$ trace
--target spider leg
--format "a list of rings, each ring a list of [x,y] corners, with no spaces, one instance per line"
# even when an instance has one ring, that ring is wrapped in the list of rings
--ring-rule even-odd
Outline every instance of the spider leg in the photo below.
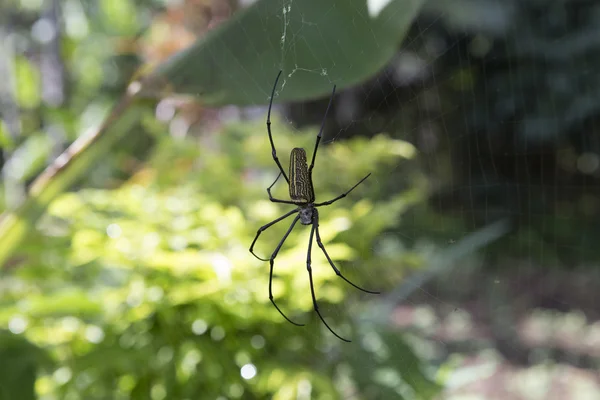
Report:
[[[286,320],[294,325],[299,326],[304,326],[304,324],[300,324],[292,321],[284,314],[276,304],[273,297],[272,292],[272,284],[273,274],[274,260],[276,257],[283,244],[293,229],[298,220],[299,220],[300,216],[298,215],[294,220],[286,233],[276,248],[269,260],[270,264],[269,290],[269,298],[273,305]]]
[[[320,312],[316,299],[313,281],[312,277],[311,256],[312,245],[313,241],[313,237],[318,223],[315,217],[311,230],[308,248],[307,259],[307,268],[309,276],[310,286],[313,304],[315,312],[317,313],[321,320],[331,333],[343,341],[347,342],[351,342],[351,341],[340,336],[332,330],[332,329],[326,322]]]
[[[337,276],[341,278],[348,283],[357,289],[364,292],[372,294],[380,294],[380,292],[376,291],[367,290],[358,286],[352,282],[342,275],[340,271],[335,265],[328,254],[323,243],[322,243],[318,227],[318,212],[315,217],[314,228],[316,231],[316,240],[318,245],[323,252],[327,259]]]
[[[319,132],[317,136],[314,150],[311,163],[309,167],[309,173],[312,178],[312,170],[314,166],[316,155],[320,141],[321,139],[328,113],[332,104],[336,89],[336,86],[334,85],[330,98],[327,109],[326,109]]]
[[[255,237],[249,249],[252,255],[253,255],[258,259],[262,261],[269,261],[269,259],[264,259],[258,256],[253,252],[253,248],[261,233],[266,230],[273,225],[279,222],[288,217],[299,210],[300,209],[296,208],[271,222],[259,228]]]
[[[274,198],[271,193],[271,188],[275,185],[282,173],[280,172],[275,181],[266,189],[269,196],[269,199],[271,202],[289,204],[297,204],[297,203],[292,201],[286,200],[282,200]]]
[[[280,70],[275,81],[272,91],[269,104],[267,120],[266,124],[267,126],[268,134],[272,150],[272,156],[280,171],[280,172],[284,177],[286,181],[289,185],[289,180],[283,169],[278,157],[277,156],[275,147],[272,136],[271,127],[271,121],[270,119],[273,100],[278,81],[283,71]]]
[[[356,184],[354,186],[344,193],[331,200],[319,203],[314,204],[315,207],[324,206],[329,205],[345,197],[353,190],[364,181],[372,174],[370,172],[368,175],[363,178]]]

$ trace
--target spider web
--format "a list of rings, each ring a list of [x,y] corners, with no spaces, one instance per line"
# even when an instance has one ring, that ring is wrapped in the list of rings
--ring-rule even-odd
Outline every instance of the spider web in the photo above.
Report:
[[[387,297],[393,322],[406,331],[415,349],[434,364],[457,353],[486,373],[479,373],[459,368],[448,382],[444,394],[478,392],[473,383],[484,382],[487,388],[505,384],[508,373],[523,374],[536,370],[548,378],[545,384],[537,383],[537,393],[551,399],[553,384],[569,392],[572,388],[558,382],[566,377],[591,385],[587,393],[600,393],[600,387],[586,379],[586,370],[599,360],[585,356],[586,349],[599,353],[598,345],[580,346],[595,337],[599,318],[597,254],[593,245],[598,208],[596,189],[600,173],[599,142],[595,129],[595,116],[600,100],[595,92],[598,31],[585,16],[600,12],[599,7],[587,2],[547,1],[520,2],[464,1],[464,16],[433,1],[416,20],[396,55],[384,69],[365,83],[339,92],[321,144],[325,146],[355,136],[370,136],[384,132],[413,144],[419,152],[419,163],[430,184],[430,199],[402,216],[397,227],[384,233],[372,246],[375,253],[392,244],[421,255],[424,266],[421,270],[407,271]],[[275,110],[283,111],[289,126],[319,125],[329,99],[325,98]],[[302,31],[291,31],[289,17],[295,6],[294,0],[281,0],[280,69],[294,56],[293,43],[302,39]],[[286,90],[286,84],[299,72],[318,75],[332,86],[336,83],[326,67],[308,68],[295,59],[295,67],[284,75],[277,93]],[[534,377],[512,392],[499,390],[496,398],[526,399],[536,381]],[[373,179],[381,181],[402,175],[404,166],[399,164]],[[336,315],[336,307],[322,307],[325,318]],[[316,23],[302,19],[302,25],[308,29]],[[473,349],[468,342],[476,342],[481,348]]]

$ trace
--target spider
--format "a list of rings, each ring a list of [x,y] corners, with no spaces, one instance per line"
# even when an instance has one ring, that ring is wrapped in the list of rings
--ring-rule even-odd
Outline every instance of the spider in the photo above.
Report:
[[[311,257],[313,238],[316,233],[316,241],[337,276],[356,288],[366,293],[379,294],[379,292],[367,290],[356,285],[343,276],[340,271],[335,265],[328,254],[321,240],[319,232],[319,218],[318,207],[330,205],[346,196],[371,175],[370,173],[344,193],[330,200],[316,203],[312,179],[312,173],[318,148],[327,116],[332,103],[336,87],[334,86],[317,138],[310,166],[307,165],[306,151],[302,148],[294,148],[291,152],[290,158],[289,179],[285,172],[277,156],[271,130],[271,109],[276,88],[282,71],[279,71],[272,90],[269,105],[266,124],[272,151],[272,156],[280,171],[276,179],[267,189],[270,202],[296,205],[297,207],[269,223],[259,228],[249,250],[258,260],[270,262],[269,290],[269,299],[281,315],[289,322],[297,326],[305,325],[297,323],[288,318],[275,303],[272,292],[272,286],[274,261],[285,241],[298,221],[304,225],[312,225],[308,246],[306,266],[308,271],[313,305],[315,311],[323,323],[333,335],[345,342],[351,342],[336,333],[327,323],[321,314],[317,303],[312,276]],[[273,252],[269,259],[262,258],[256,255],[253,250],[255,244],[261,233],[277,223],[296,213],[297,214],[289,228]],[[291,200],[282,200],[274,198],[271,193],[272,188],[282,175],[289,186],[289,193]]]

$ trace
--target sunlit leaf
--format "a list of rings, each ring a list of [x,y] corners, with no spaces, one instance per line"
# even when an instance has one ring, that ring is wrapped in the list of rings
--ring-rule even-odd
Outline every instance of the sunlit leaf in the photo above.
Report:
[[[105,23],[112,29],[122,34],[134,34],[137,27],[137,16],[135,7],[131,0],[101,0],[100,3],[105,19]]]
[[[54,293],[50,296],[32,296],[26,300],[26,309],[29,314],[36,317],[74,315],[87,316],[98,315],[101,310],[100,299],[91,299],[89,294],[80,290],[69,290],[67,291]]]
[[[33,108],[38,106],[41,99],[40,74],[36,67],[25,57],[16,57],[14,60],[14,68],[16,84],[16,94],[19,105],[25,108]]]

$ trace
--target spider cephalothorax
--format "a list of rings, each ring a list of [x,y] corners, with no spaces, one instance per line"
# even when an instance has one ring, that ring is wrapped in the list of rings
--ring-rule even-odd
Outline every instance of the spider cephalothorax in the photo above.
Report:
[[[312,173],[316,155],[321,138],[327,114],[331,106],[335,91],[335,85],[319,132],[317,136],[310,166],[308,166],[305,149],[299,148],[294,148],[291,153],[290,158],[289,179],[283,169],[277,156],[271,131],[271,124],[270,117],[273,99],[278,81],[281,75],[281,70],[275,81],[271,95],[266,124],[272,151],[272,156],[280,171],[276,179],[267,189],[270,201],[278,203],[292,204],[298,207],[269,223],[259,228],[249,250],[258,259],[270,262],[269,299],[282,316],[291,323],[300,326],[304,325],[292,321],[281,311],[275,302],[272,293],[272,285],[274,261],[283,244],[299,220],[302,225],[312,225],[309,242],[307,257],[307,267],[314,310],[331,333],[343,341],[350,342],[334,332],[325,321],[320,312],[316,299],[312,277],[311,254],[313,239],[316,233],[317,244],[324,254],[337,276],[341,278],[351,285],[360,290],[369,293],[378,294],[379,292],[366,290],[357,286],[342,275],[329,256],[322,242],[319,232],[319,215],[316,207],[329,205],[344,197],[370,176],[370,173],[347,191],[333,199],[319,203],[315,203],[315,197],[312,179]],[[252,250],[261,233],[273,225],[294,214],[297,214],[288,230],[269,259],[258,257]],[[282,175],[288,184],[290,200],[275,199],[271,193],[271,189]]]
[[[299,213],[300,220],[301,224],[306,225],[311,225],[313,222],[313,214],[316,214],[316,210],[312,204],[300,208]]]

